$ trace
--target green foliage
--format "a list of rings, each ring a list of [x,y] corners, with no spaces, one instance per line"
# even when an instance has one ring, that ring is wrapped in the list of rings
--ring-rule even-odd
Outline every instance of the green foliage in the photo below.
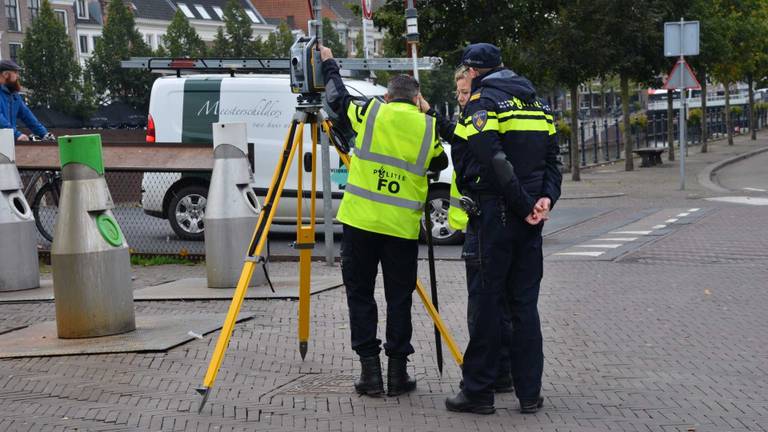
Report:
[[[252,41],[253,35],[253,31],[251,27],[251,22],[241,4],[238,0],[228,0],[224,8],[224,13],[225,29],[228,51],[226,52],[227,56],[239,58],[253,56],[257,50],[256,42]]]
[[[29,96],[29,105],[46,107],[70,114],[78,114],[83,110],[87,110],[92,100],[81,97],[83,89],[80,83],[80,69],[71,40],[67,35],[65,27],[56,17],[48,0],[43,0],[39,15],[28,29],[19,55],[21,64],[24,68],[23,79],[26,87],[32,90]]]
[[[341,58],[347,57],[347,51],[345,46],[341,42],[340,37],[329,18],[325,17],[322,20],[322,24],[323,44],[331,50],[336,58]]]
[[[701,109],[699,108],[692,108],[688,113],[688,122],[692,125],[700,125],[702,120],[703,114]]]
[[[744,109],[743,107],[738,105],[733,105],[735,106],[731,106],[730,109],[731,114],[735,116],[739,116],[743,114],[744,113]]]
[[[204,43],[181,10],[177,10],[170,24],[167,29],[164,39],[164,47],[166,51],[164,54],[168,56],[176,58],[181,57],[204,57],[206,53],[206,47]]]
[[[556,129],[557,131],[560,135],[561,136],[565,138],[570,138],[572,131],[570,126],[571,125],[567,123],[565,119],[558,119],[555,123]]]
[[[760,110],[768,110],[768,102],[759,102],[755,103],[755,109]]]
[[[631,116],[630,119],[630,127],[633,132],[641,131],[646,129],[648,125],[648,119],[645,113],[639,113]]]
[[[135,69],[122,69],[119,62],[134,56],[147,56],[151,55],[151,50],[145,43],[135,26],[133,15],[122,0],[110,0],[107,10],[108,19],[103,29],[102,36],[96,43],[93,56],[89,63],[89,68],[97,94],[104,95],[107,99],[120,100],[138,109],[145,109],[148,104],[151,85],[154,79],[151,73]]]
[[[217,31],[216,35],[214,39],[210,54],[215,57],[230,57],[231,50],[226,36],[222,27],[219,27]]]
[[[294,37],[289,26],[285,21],[281,21],[275,32],[270,33],[264,44],[263,50],[261,54],[266,57],[285,58],[289,57],[290,49],[294,41]]]
[[[363,32],[361,29],[357,34],[354,43],[357,58],[364,58],[365,53],[364,52],[364,43]]]

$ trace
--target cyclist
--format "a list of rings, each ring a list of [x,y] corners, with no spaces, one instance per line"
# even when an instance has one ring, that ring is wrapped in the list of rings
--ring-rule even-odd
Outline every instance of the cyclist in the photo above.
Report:
[[[38,120],[26,105],[19,93],[21,86],[19,80],[19,73],[21,69],[14,61],[6,59],[7,60],[0,60],[0,128],[8,128],[13,129],[16,140],[21,141],[29,141],[30,137],[17,129],[17,119],[21,120],[37,135],[41,137],[48,137],[48,131]]]

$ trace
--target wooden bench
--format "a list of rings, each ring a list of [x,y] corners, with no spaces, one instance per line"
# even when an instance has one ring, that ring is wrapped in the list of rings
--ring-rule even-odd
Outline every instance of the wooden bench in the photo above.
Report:
[[[662,148],[646,148],[642,149],[633,150],[633,153],[637,154],[642,158],[641,167],[650,167],[662,164],[661,154],[666,150]]]

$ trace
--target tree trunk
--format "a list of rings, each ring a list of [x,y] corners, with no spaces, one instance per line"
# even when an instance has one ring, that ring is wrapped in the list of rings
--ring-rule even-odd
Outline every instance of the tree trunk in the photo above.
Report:
[[[629,80],[627,76],[621,73],[620,78],[622,105],[623,121],[622,121],[624,128],[623,134],[624,138],[625,164],[625,171],[633,171],[634,167],[633,155],[632,151],[633,147],[631,139],[629,105]]]
[[[668,157],[669,161],[675,161],[674,133],[674,121],[673,98],[674,90],[667,90],[667,135],[669,156]]]
[[[730,146],[734,145],[733,136],[733,129],[730,108],[730,82],[724,82],[725,92],[725,119],[727,132],[728,144]]]
[[[578,136],[578,111],[579,107],[578,100],[578,93],[579,87],[577,83],[570,88],[571,96],[571,141],[570,145],[571,163],[571,177],[573,181],[580,181],[580,160]]]
[[[706,70],[702,70],[700,79],[701,89],[701,104],[702,116],[701,123],[702,143],[701,152],[705,154],[708,150],[708,128],[707,105],[707,83]]]
[[[755,112],[754,93],[754,78],[752,74],[747,74],[747,81],[749,89],[749,128],[750,128],[751,140],[756,140],[756,131],[757,129]]]

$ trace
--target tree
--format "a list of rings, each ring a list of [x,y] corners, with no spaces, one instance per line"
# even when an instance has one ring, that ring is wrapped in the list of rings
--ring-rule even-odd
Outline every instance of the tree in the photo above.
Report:
[[[236,58],[254,56],[257,48],[252,40],[253,36],[253,30],[251,26],[251,22],[246,13],[239,0],[228,0],[224,9],[224,16],[226,39],[229,50],[228,55]]]
[[[131,12],[122,0],[110,0],[107,11],[107,19],[103,29],[102,36],[96,43],[93,56],[89,64],[90,71],[96,92],[113,100],[120,100],[134,107],[143,109],[147,107],[153,77],[150,72],[134,69],[122,69],[119,62],[134,56],[149,56],[152,52],[136,29],[133,16]]]
[[[578,140],[579,86],[584,82],[600,74],[607,69],[605,61],[609,54],[606,43],[609,33],[604,14],[611,6],[609,0],[574,0],[562,3],[552,19],[552,24],[550,28],[545,27],[540,39],[540,45],[532,45],[532,49],[540,50],[541,54],[535,58],[538,64],[550,66],[553,81],[565,84],[570,91],[571,101],[571,140],[570,145],[571,167],[571,179],[580,182],[580,164]]]
[[[262,55],[266,57],[285,58],[289,57],[290,53],[290,49],[294,41],[294,36],[289,26],[285,21],[281,21],[274,32],[270,33],[265,43]]]
[[[663,55],[663,10],[658,0],[617,0],[610,2],[605,14],[611,34],[604,34],[609,45],[611,69],[619,75],[621,91],[623,120],[625,156],[625,171],[634,170],[633,147],[630,128],[629,95],[629,81],[658,87],[660,83],[656,81],[665,63]]]
[[[347,57],[347,51],[345,46],[341,42],[340,37],[329,18],[325,17],[322,20],[323,28],[322,26],[323,44],[327,47],[331,49],[335,57],[342,58]]]
[[[167,55],[174,58],[181,57],[205,57],[206,49],[205,44],[191,25],[183,13],[179,8],[176,12],[170,24],[167,29],[164,39],[164,44],[167,51]]]
[[[231,49],[229,43],[222,27],[219,27],[215,36],[211,50],[211,54],[215,57],[220,57],[222,58],[231,57]]]
[[[83,91],[80,85],[80,68],[75,56],[75,52],[70,39],[67,35],[64,25],[56,18],[53,10],[48,0],[43,0],[39,15],[28,29],[24,40],[23,47],[19,55],[20,61],[25,69],[24,78],[25,85],[32,90],[29,96],[29,104],[34,107],[41,106],[72,114],[79,110],[82,97],[79,102],[77,96]]]

